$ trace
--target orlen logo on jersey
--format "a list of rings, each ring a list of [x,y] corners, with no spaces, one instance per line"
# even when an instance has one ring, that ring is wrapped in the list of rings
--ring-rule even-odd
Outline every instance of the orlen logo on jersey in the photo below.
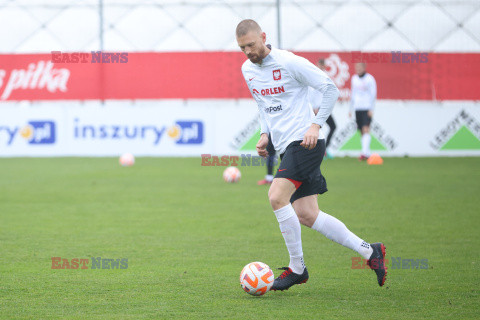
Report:
[[[273,106],[265,108],[264,109],[265,113],[270,113],[284,110],[282,109],[282,105],[277,105],[279,106]]]
[[[177,121],[174,126],[168,129],[167,133],[170,138],[176,140],[176,144],[199,144],[203,143],[203,123],[199,121]]]
[[[285,92],[284,86],[280,86],[282,87],[278,87],[263,89],[259,92],[258,90],[254,89],[252,90],[254,94],[261,94],[263,96],[273,95],[283,93]]]
[[[14,127],[0,126],[0,138],[4,132],[7,137],[6,145],[11,145],[15,137],[19,134],[23,138],[28,141],[28,144],[36,145],[41,144],[51,144],[55,143],[55,123],[52,121],[29,121],[26,126],[20,127]]]

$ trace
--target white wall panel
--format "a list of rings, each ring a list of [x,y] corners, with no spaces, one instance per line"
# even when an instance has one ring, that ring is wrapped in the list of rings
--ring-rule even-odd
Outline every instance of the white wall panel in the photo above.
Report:
[[[410,0],[366,0],[360,1],[338,0],[323,1],[303,0],[282,0],[281,25],[283,48],[294,50],[331,51],[339,50],[354,51],[390,51],[397,50],[451,52],[477,52],[480,45],[480,0],[451,1],[435,0],[414,1]],[[245,18],[252,18],[258,21],[266,32],[270,44],[277,45],[277,13],[275,0],[255,1],[223,0],[189,0],[180,2],[172,0],[104,0],[104,49],[114,51],[144,51],[235,50],[234,30],[237,23]],[[98,0],[71,1],[63,0],[41,1],[31,0],[2,0],[0,4],[0,29],[8,31],[0,33],[0,53],[24,53],[49,52],[53,50],[72,51],[100,49]]]

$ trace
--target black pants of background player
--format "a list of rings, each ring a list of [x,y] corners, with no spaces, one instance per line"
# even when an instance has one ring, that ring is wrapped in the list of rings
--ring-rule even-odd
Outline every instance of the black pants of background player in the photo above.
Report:
[[[267,161],[267,174],[269,175],[273,175],[273,170],[275,165],[276,153],[276,152],[271,139],[271,135],[269,133],[269,139],[266,150],[267,150],[268,154]]]
[[[336,129],[336,124],[332,116],[330,115],[326,121],[327,125],[329,126],[330,130],[327,137],[326,144],[327,149],[331,141],[332,135],[333,137],[334,132]]]
[[[372,116],[371,118],[368,114],[369,110],[359,110],[355,111],[357,127],[361,134],[362,129],[364,126],[368,126],[369,127],[372,121]]]

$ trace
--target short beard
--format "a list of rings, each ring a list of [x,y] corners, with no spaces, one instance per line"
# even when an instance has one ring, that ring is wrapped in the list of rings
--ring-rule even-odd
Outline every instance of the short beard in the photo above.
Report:
[[[261,50],[258,55],[258,60],[255,60],[255,61],[251,59],[249,60],[253,63],[260,63],[266,56],[265,52],[266,52],[265,48],[262,48],[262,52]]]

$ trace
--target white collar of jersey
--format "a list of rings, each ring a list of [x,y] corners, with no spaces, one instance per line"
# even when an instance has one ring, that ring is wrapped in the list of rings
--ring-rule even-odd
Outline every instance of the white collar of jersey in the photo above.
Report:
[[[272,46],[271,47],[270,52],[263,60],[258,63],[256,63],[254,64],[260,67],[264,66],[267,63],[271,61],[271,59],[273,59],[271,55],[273,54],[276,49]]]

